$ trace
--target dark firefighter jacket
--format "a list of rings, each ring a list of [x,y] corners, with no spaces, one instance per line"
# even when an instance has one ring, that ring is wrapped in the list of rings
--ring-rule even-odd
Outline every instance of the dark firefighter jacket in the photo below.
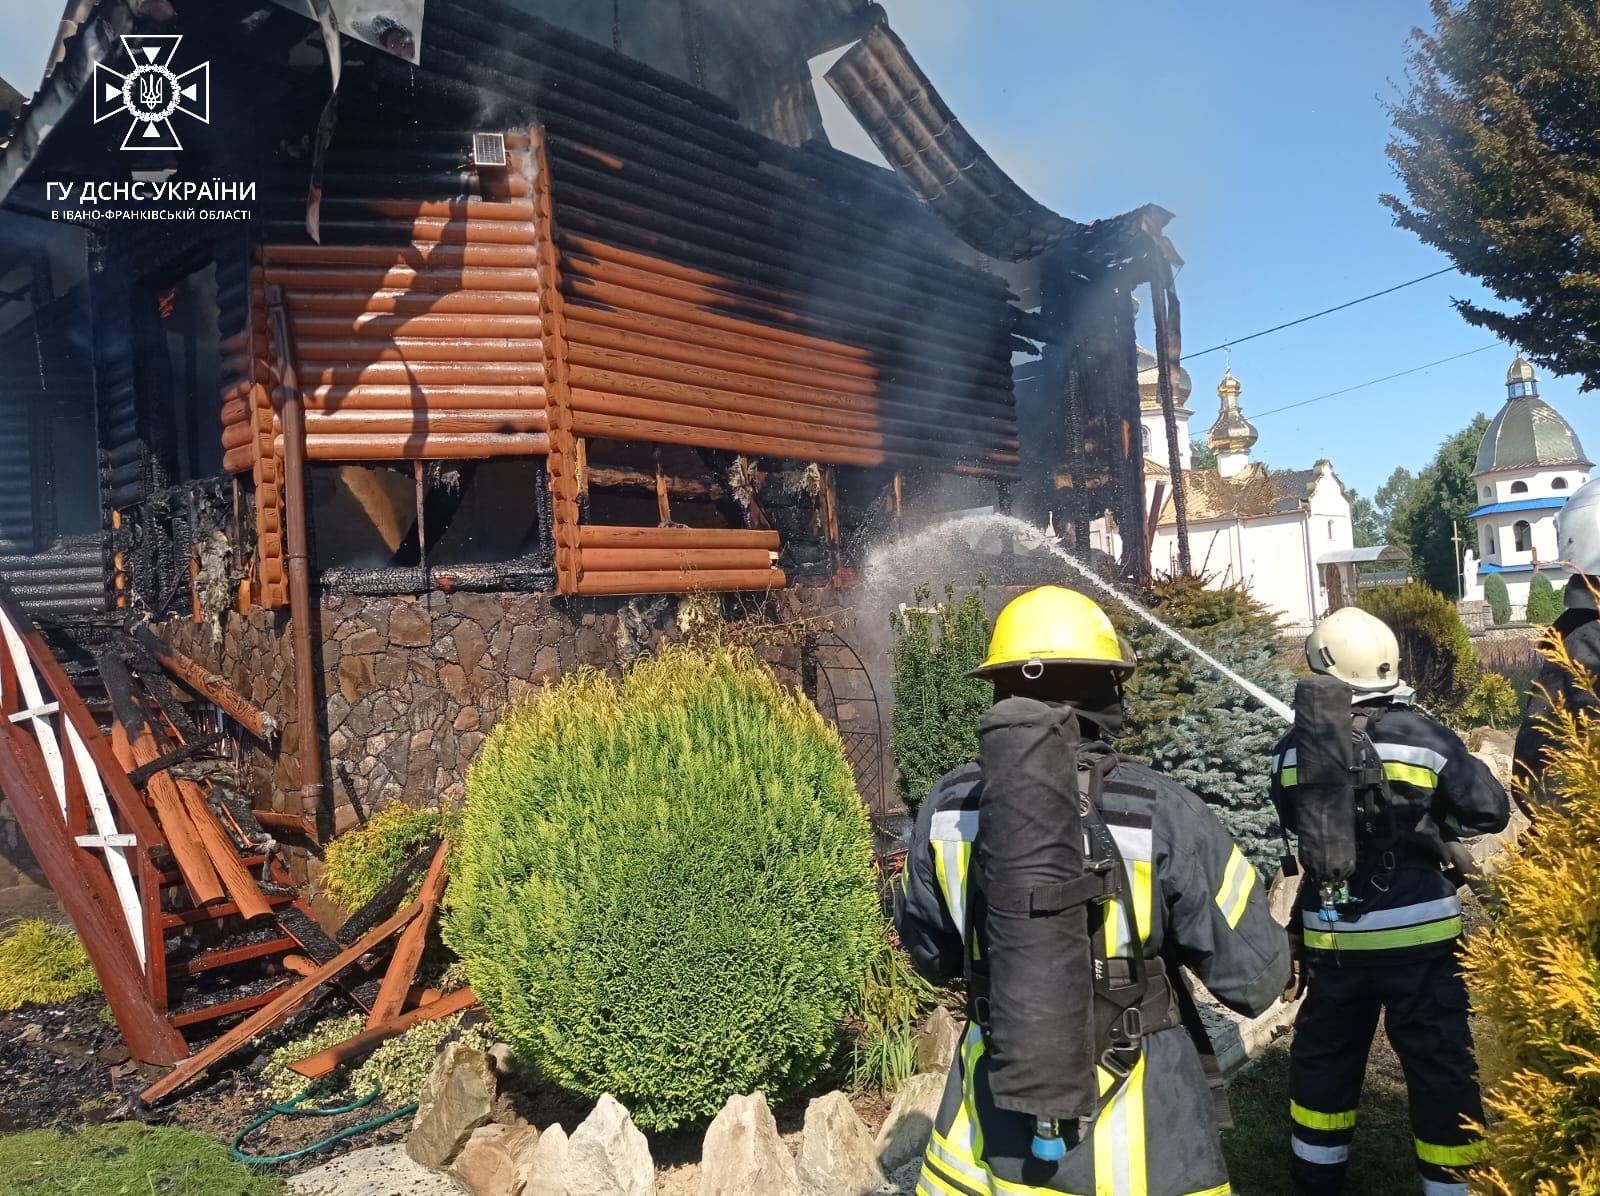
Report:
[[[1566,668],[1552,661],[1545,661],[1537,675],[1524,721],[1516,739],[1514,754],[1514,778],[1523,785],[1531,802],[1561,801],[1546,782],[1550,747],[1550,729],[1545,718],[1552,712],[1552,699],[1566,709],[1593,717],[1600,712],[1600,701],[1591,689],[1580,684]],[[1552,627],[1576,662],[1600,678],[1600,615],[1596,614],[1594,598],[1584,578],[1578,575],[1567,582],[1566,609]]]
[[[1461,931],[1461,907],[1454,883],[1445,876],[1436,849],[1428,846],[1442,835],[1457,838],[1502,831],[1510,818],[1507,794],[1488,768],[1469,753],[1459,736],[1412,707],[1382,701],[1364,704],[1373,716],[1366,729],[1380,759],[1393,798],[1396,842],[1390,858],[1369,869],[1360,862],[1372,859],[1368,843],[1358,851],[1358,872],[1348,893],[1358,913],[1330,922],[1322,918],[1318,893],[1311,885],[1303,885],[1299,905],[1305,946],[1309,952],[1337,952],[1341,963],[1391,963],[1451,951]],[[1272,761],[1271,795],[1286,829],[1295,830],[1296,755],[1292,733],[1279,742]]]
[[[1041,1163],[1031,1157],[1032,1122],[1023,1114],[997,1110],[989,1095],[983,1033],[969,1024],[949,1077],[917,1190],[920,1196],[975,1196],[1073,1193],[1082,1196],[1224,1196],[1230,1189],[1213,1122],[1208,1086],[1193,1040],[1181,1025],[1150,1034],[1127,1082],[1101,1107],[1092,1127],[1059,1163]],[[1255,871],[1203,803],[1185,788],[1137,763],[1120,760],[1106,777],[1102,811],[1127,869],[1136,926],[1127,926],[1116,902],[1105,903],[1107,953],[1126,958],[1132,950],[1168,960],[1168,976],[1182,984],[1176,964],[1189,967],[1221,1001],[1242,1014],[1255,1016],[1275,1002],[1290,975],[1287,935],[1272,919]],[[983,781],[975,763],[944,776],[920,808],[895,914],[897,929],[919,972],[939,983],[961,976],[970,866]],[[983,951],[982,927],[974,933],[975,951]],[[1113,1078],[1099,1068],[1103,1093]],[[1102,745],[1088,745],[1085,752],[1108,752]]]

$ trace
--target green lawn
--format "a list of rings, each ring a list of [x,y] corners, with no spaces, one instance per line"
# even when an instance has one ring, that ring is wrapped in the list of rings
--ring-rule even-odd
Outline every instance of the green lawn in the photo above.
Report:
[[[127,1122],[87,1127],[72,1131],[42,1130],[0,1136],[0,1196],[275,1196],[283,1190],[281,1181],[230,1159],[227,1148],[197,1134]]]
[[[1271,1048],[1229,1084],[1229,1095],[1235,1128],[1221,1135],[1235,1196],[1284,1196],[1289,1192],[1290,1122],[1288,1112],[1288,1039]],[[1346,1190],[1364,1196],[1415,1196],[1420,1185],[1414,1167],[1413,1142],[1409,1127],[1406,1094],[1398,1063],[1380,1035],[1373,1048],[1362,1099]]]

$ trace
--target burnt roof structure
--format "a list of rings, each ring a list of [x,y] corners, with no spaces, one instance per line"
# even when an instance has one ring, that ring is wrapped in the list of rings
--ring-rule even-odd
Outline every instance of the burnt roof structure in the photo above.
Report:
[[[1024,194],[965,133],[874,5],[844,0],[698,0],[675,11],[641,0],[426,0],[404,56],[351,40],[335,55],[299,0],[269,6],[226,0],[181,11],[147,0],[79,0],[69,7],[48,74],[0,151],[0,197],[12,212],[46,215],[45,182],[72,189],[128,170],[84,95],[96,65],[116,61],[124,33],[181,32],[187,53],[212,59],[215,120],[186,128],[183,151],[141,157],[137,165],[172,180],[247,179],[260,190],[248,225],[97,228],[92,280],[103,497],[129,566],[116,585],[151,586],[164,604],[187,583],[129,524],[183,522],[162,497],[172,484],[220,474],[246,527],[234,545],[252,603],[286,602],[283,492],[290,436],[281,411],[285,378],[298,379],[313,488],[390,530],[348,560],[395,561],[389,573],[321,560],[324,582],[426,590],[459,545],[450,520],[482,507],[471,480],[482,463],[527,461],[539,474],[526,508],[538,531],[477,536],[476,584],[547,584],[566,594],[764,588],[800,577],[839,576],[853,537],[949,475],[995,485],[996,503],[1087,537],[1088,523],[1109,508],[1124,531],[1123,577],[1144,578],[1140,396],[1133,289],[1159,288],[1155,396],[1170,405],[1180,377],[1169,214],[1153,206],[1087,225],[1060,216]],[[808,65],[815,53],[854,42],[834,77],[896,169],[890,173],[833,150],[821,139]],[[187,382],[187,414],[154,410],[172,388],[139,363],[174,307],[215,343],[216,364]],[[1041,311],[1020,310],[1004,271],[1020,260],[1040,279]],[[415,465],[418,494],[410,540],[394,475]],[[1012,359],[1044,354],[1025,396],[1014,388]],[[273,303],[290,311],[288,342],[270,326]],[[160,310],[131,322],[122,313],[154,296]],[[474,145],[485,134],[504,148],[480,159]],[[337,106],[329,102],[330,62],[338,59]],[[349,521],[323,534],[324,556]]]

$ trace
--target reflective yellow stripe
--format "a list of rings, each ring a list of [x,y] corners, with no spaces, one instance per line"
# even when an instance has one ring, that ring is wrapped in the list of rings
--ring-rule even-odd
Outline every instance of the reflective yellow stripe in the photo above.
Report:
[[[1225,919],[1230,929],[1235,929],[1247,908],[1252,885],[1256,880],[1255,870],[1244,857],[1236,844],[1232,849],[1225,868],[1221,884],[1214,900]]]
[[[988,1185],[984,1184],[974,1188],[962,1181],[949,1169],[944,1165],[942,1160],[930,1153],[925,1159],[920,1178],[936,1187],[939,1192],[946,1193],[950,1196],[988,1196]]]
[[[1129,860],[1132,872],[1132,901],[1140,943],[1148,942],[1151,932],[1153,877],[1153,864],[1149,861]]]
[[[1318,1112],[1307,1108],[1291,1100],[1290,1109],[1292,1120],[1296,1123],[1310,1129],[1331,1131],[1354,1128],[1357,1120],[1357,1110],[1351,1110],[1333,1113]]]
[[[1105,902],[1103,906],[1104,911],[1103,932],[1108,956],[1117,957],[1128,955],[1130,948],[1122,918],[1122,907],[1120,901],[1113,899]]]
[[[1148,1196],[1143,1083],[1145,1072],[1145,1058],[1141,1056],[1124,1085],[1101,1111],[1095,1122],[1093,1132],[1095,1196]]]
[[[1384,774],[1387,779],[1401,782],[1430,791],[1437,788],[1437,774],[1432,770],[1421,766],[1385,760],[1383,767]]]
[[[926,1161],[937,1162],[940,1171],[951,1178],[982,1191],[987,1191],[991,1178],[986,1170],[978,1161],[965,1159],[944,1137],[935,1131],[930,1141]]]
[[[1284,768],[1279,775],[1280,784],[1285,787],[1292,787],[1297,785],[1297,767]]]
[[[1465,1167],[1479,1161],[1484,1157],[1486,1146],[1485,1140],[1480,1139],[1464,1145],[1448,1146],[1428,1143],[1416,1138],[1415,1145],[1418,1159],[1423,1162],[1442,1167]]]
[[[969,1196],[950,1186],[942,1180],[929,1164],[925,1162],[918,1181],[917,1190],[918,1196]]]
[[[1183,1196],[1231,1196],[1232,1191],[1230,1183],[1225,1183],[1216,1187],[1197,1192],[1187,1193]]]
[[[958,932],[965,935],[966,899],[966,884],[972,844],[958,840],[933,840],[931,844],[934,852],[936,875],[947,909]]]
[[[1361,932],[1355,930],[1334,932],[1304,929],[1304,942],[1307,947],[1337,951],[1389,949],[1428,944],[1454,939],[1460,935],[1462,927],[1460,916],[1438,921],[1388,930]]]

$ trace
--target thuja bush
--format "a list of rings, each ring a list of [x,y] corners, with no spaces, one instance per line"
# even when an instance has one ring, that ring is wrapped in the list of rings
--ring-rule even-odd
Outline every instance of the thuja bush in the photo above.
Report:
[[[1508,588],[1502,576],[1496,573],[1488,576],[1484,583],[1484,599],[1490,608],[1493,624],[1500,625],[1509,622],[1511,615],[1511,605]]]
[[[357,910],[377,895],[430,839],[446,835],[457,816],[436,810],[414,809],[397,802],[387,807],[362,826],[344,833],[328,845],[322,883],[326,897],[348,910]],[[417,876],[415,887],[420,888],[422,876]]]
[[[914,812],[935,783],[951,769],[977,756],[976,722],[992,703],[991,685],[967,675],[985,656],[990,627],[980,578],[979,588],[957,599],[954,585],[945,586],[943,602],[929,610],[931,592],[925,585],[915,592],[913,607],[891,613],[895,695],[892,740],[902,798]]]
[[[617,1096],[644,1128],[661,1129],[711,1117],[734,1094],[760,1090],[778,1099],[811,1081],[834,1054],[842,1021],[883,934],[872,868],[870,828],[839,739],[807,700],[786,690],[752,654],[738,649],[673,647],[638,661],[619,682],[590,669],[567,676],[504,715],[468,778],[467,804],[456,846],[445,933],[501,1036],[548,1078],[580,1094]]]
[[[1536,573],[1530,584],[1526,609],[1526,621],[1537,626],[1547,626],[1554,623],[1562,614],[1564,607],[1563,598],[1555,589],[1548,576],[1542,573]]]
[[[1496,916],[1493,931],[1469,938],[1465,958],[1475,1008],[1488,1025],[1479,1036],[1479,1059],[1489,1120],[1486,1159],[1473,1190],[1511,1196],[1563,1196],[1567,1193],[1600,1192],[1600,905],[1600,724],[1563,707],[1551,716],[1554,745],[1549,788],[1565,800],[1561,809],[1541,807],[1533,828],[1490,877]],[[1597,681],[1555,646],[1556,657],[1592,692]]]
[[[1270,753],[1287,726],[1230,682],[1214,674],[1182,648],[1116,603],[1107,605],[1108,614],[1134,646],[1140,665],[1126,687],[1127,732],[1114,746],[1186,785],[1207,802],[1253,862],[1271,872],[1283,851],[1275,812],[1268,798]],[[1293,676],[1281,656],[1275,618],[1242,588],[1209,589],[1199,578],[1171,578],[1155,583],[1151,610],[1250,681],[1286,700],[1293,695]]]

